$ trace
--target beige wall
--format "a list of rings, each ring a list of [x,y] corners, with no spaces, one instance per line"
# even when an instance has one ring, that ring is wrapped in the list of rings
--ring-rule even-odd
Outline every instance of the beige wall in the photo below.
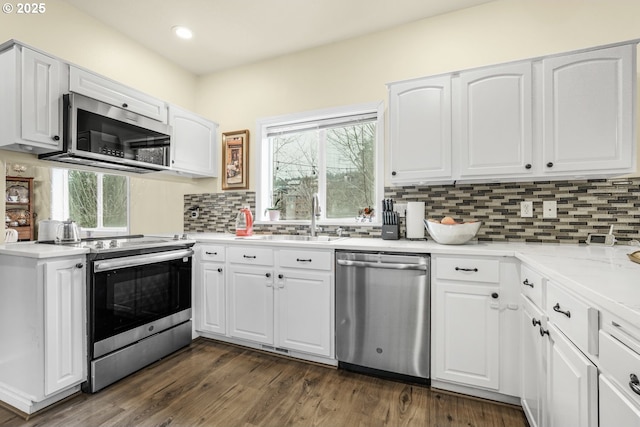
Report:
[[[640,2],[633,0],[598,1],[594,0],[502,0],[420,21],[383,32],[201,77],[194,76],[59,0],[48,0],[46,13],[41,16],[0,15],[0,41],[14,38],[158,97],[193,110],[220,123],[220,132],[248,129],[255,135],[256,120],[263,117],[350,104],[386,100],[386,82],[446,72],[640,38]],[[131,231],[137,233],[170,232],[182,228],[182,194],[220,191],[218,179],[194,180],[176,178],[132,177]],[[251,149],[250,185],[255,190],[256,149]],[[0,150],[0,168],[16,154]]]

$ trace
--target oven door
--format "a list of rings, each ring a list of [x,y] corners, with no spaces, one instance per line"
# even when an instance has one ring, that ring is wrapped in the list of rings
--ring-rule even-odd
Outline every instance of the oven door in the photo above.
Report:
[[[91,268],[89,310],[91,318],[90,331],[92,358],[96,358],[191,319],[191,287],[192,249],[177,250],[93,261]]]

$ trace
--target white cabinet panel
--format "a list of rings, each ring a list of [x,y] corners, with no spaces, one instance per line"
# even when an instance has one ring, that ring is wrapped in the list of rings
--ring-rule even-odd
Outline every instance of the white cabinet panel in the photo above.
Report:
[[[198,280],[196,292],[196,326],[197,330],[225,335],[226,331],[226,309],[225,286],[224,264],[215,262],[204,262],[198,264]]]
[[[499,380],[500,350],[499,309],[497,301],[491,296],[498,293],[498,287],[475,284],[468,285],[458,284],[444,284],[436,283],[435,307],[435,332],[433,350],[435,354],[435,367],[434,378],[446,380],[498,390],[500,384]]]
[[[331,356],[332,322],[331,295],[331,273],[310,272],[291,270],[281,270],[276,280],[278,314],[277,319],[277,325],[279,340],[279,346],[324,356]]]
[[[599,427],[640,426],[640,409],[637,405],[633,403],[613,384],[604,376],[600,374],[599,379]]]
[[[454,128],[459,129],[460,178],[484,176],[494,177],[509,174],[524,175],[532,173],[532,68],[530,61],[497,66],[474,71],[462,72],[459,77],[460,95],[454,102],[459,101],[458,115],[454,113]]]
[[[80,382],[84,379],[86,361],[84,357],[85,351],[84,329],[85,315],[84,263],[74,259],[59,261],[50,261],[45,264],[44,303],[44,328],[45,376],[44,383],[46,396]]]
[[[169,123],[172,127],[171,152],[171,169],[194,176],[209,177],[216,177],[218,162],[216,138],[218,125],[184,109],[171,105],[169,109]]]
[[[617,47],[543,59],[543,112],[544,116],[543,151],[544,172],[550,174],[562,172],[626,169],[633,168],[635,161],[635,137],[634,130],[636,93],[635,88],[636,45],[627,45]]]
[[[274,316],[273,271],[269,267],[245,265],[229,265],[227,275],[229,294],[229,336],[245,339],[264,344],[274,344]]]
[[[390,155],[391,181],[395,184],[451,180],[451,76],[443,76],[391,84],[389,90],[390,132]]]
[[[104,102],[142,115],[162,122],[167,124],[167,105],[162,101],[102,76],[71,66],[69,77],[69,87],[72,92],[78,93]]]
[[[547,340],[540,333],[540,328],[547,329],[546,316],[525,297],[521,297],[522,305],[521,337],[522,341],[521,402],[531,427],[541,427],[545,425],[544,418],[544,408],[546,392],[546,372],[545,353]]]

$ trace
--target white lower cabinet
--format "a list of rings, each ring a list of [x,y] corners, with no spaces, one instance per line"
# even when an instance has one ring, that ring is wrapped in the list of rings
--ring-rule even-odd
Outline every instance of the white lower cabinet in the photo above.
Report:
[[[44,260],[15,256],[1,255],[0,260],[0,269],[3,273],[0,279],[0,341],[2,345],[2,362],[0,366],[0,400],[27,414],[33,413],[79,390],[82,382],[86,380],[86,324],[85,257],[55,258]]]
[[[431,367],[432,383],[433,387],[516,403],[520,388],[518,375],[520,363],[518,339],[519,330],[518,293],[517,281],[518,275],[517,263],[507,258],[493,257],[472,257],[432,254],[432,358]]]
[[[546,425],[544,418],[545,411],[546,385],[546,357],[547,341],[544,336],[547,326],[546,317],[541,310],[534,305],[528,298],[521,296],[522,306],[521,332],[522,340],[521,403],[531,427],[541,427]]]
[[[333,279],[333,250],[302,250],[282,249],[260,246],[211,245],[199,244],[197,250],[195,284],[196,329],[201,335],[285,353],[298,352],[294,356],[310,355],[311,360],[322,361],[334,358],[334,302]]]
[[[605,375],[599,375],[599,411],[600,427],[640,426],[640,407],[623,394]]]
[[[549,324],[548,332],[549,342],[548,393],[547,399],[549,406],[549,427],[577,426],[592,427],[598,427],[598,408],[597,369],[595,365],[552,324]]]

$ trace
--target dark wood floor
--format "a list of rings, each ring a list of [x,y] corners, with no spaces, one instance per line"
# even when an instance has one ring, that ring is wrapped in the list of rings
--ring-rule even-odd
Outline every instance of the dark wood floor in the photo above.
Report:
[[[528,426],[524,416],[519,408],[429,390],[425,387],[390,381],[287,359],[207,340],[201,339],[194,342],[189,348],[151,366],[93,395],[80,394],[25,421],[0,407],[0,426],[202,426],[350,426],[465,426],[469,427],[498,426],[513,427]]]

